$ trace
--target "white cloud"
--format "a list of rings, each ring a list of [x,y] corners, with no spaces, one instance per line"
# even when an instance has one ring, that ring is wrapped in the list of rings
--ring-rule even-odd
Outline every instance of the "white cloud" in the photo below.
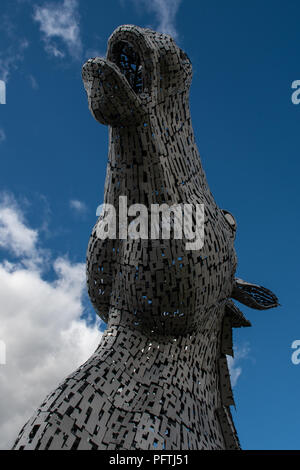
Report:
[[[154,13],[157,23],[158,24],[154,27],[159,31],[170,35],[176,39],[178,37],[178,33],[176,29],[175,19],[180,5],[183,0],[150,0],[152,1],[144,0],[134,0],[136,5],[139,7],[141,3],[145,6],[148,11]]]
[[[0,449],[5,449],[11,446],[19,431],[45,397],[69,374],[85,361],[94,351],[100,340],[99,321],[96,325],[81,316],[85,311],[85,264],[70,262],[65,256],[53,260],[47,251],[39,247],[39,231],[29,228],[20,209],[11,197],[4,196],[0,205],[0,249],[4,250],[5,258],[0,264],[0,340],[6,343],[6,365],[0,366],[0,387],[1,391],[0,412]],[[45,279],[45,273],[41,269],[42,264],[53,269],[54,280]],[[14,260],[8,260],[9,252],[13,254]],[[37,255],[40,262],[36,262]]]
[[[65,51],[55,42],[55,38],[61,41],[62,44],[67,47],[69,54],[74,58],[80,58],[82,51],[82,44],[80,34],[78,7],[78,0],[64,0],[63,3],[51,2],[41,6],[36,6],[33,17],[35,21],[39,23],[45,45],[45,50],[50,54],[58,58],[63,58],[65,55]]]
[[[0,143],[5,141],[6,140],[6,136],[5,132],[1,127],[0,130]]]
[[[77,200],[70,200],[70,205],[71,209],[75,210],[77,212],[82,214],[87,212],[88,210],[88,209],[85,203],[81,201]]]
[[[231,379],[231,383],[233,387],[237,384],[238,379],[240,376],[242,372],[242,368],[240,364],[240,361],[247,358],[249,354],[250,350],[249,346],[247,345],[243,345],[242,347],[238,347],[234,348],[234,358],[230,356],[227,356],[227,360]]]
[[[11,251],[18,256],[26,255],[29,256],[36,252],[36,244],[38,235],[37,231],[30,229],[25,225],[23,215],[12,198],[4,194],[0,203],[0,246]]]

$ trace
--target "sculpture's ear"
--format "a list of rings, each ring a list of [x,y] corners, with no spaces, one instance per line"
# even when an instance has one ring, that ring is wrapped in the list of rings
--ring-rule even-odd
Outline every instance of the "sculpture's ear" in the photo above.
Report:
[[[280,305],[278,299],[274,293],[264,287],[253,284],[246,282],[241,279],[235,279],[235,280],[231,297],[236,300],[245,305],[251,308],[261,310],[269,309]]]

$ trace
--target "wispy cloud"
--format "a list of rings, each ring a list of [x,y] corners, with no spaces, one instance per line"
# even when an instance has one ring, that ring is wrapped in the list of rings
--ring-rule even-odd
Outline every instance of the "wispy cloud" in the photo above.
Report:
[[[33,19],[39,24],[45,46],[45,50],[51,55],[58,58],[62,58],[66,56],[65,46],[70,56],[76,59],[80,58],[82,53],[82,43],[80,33],[78,6],[78,0],[64,0],[63,3],[51,2],[41,6],[35,6]],[[57,44],[57,39],[61,43]]]
[[[72,209],[78,213],[83,214],[87,212],[88,210],[88,209],[85,203],[81,201],[77,200],[70,200],[70,205],[71,209]]]
[[[37,90],[38,90],[39,86],[37,81],[35,77],[34,77],[31,73],[28,77],[29,82],[32,88],[32,89]]]
[[[21,39],[13,38],[13,45],[9,46],[6,51],[0,51],[0,79],[6,82],[8,81],[12,72],[18,68],[19,64],[24,58],[24,51],[29,47],[29,42],[25,39],[19,40]]]
[[[99,326],[82,316],[88,308],[85,299],[85,263],[73,263],[66,257],[56,258],[41,245],[40,231],[28,225],[23,212],[11,196],[3,195],[0,198],[0,252],[4,255],[0,264],[0,340],[6,343],[6,365],[1,365],[0,382],[1,395],[0,406],[0,449],[5,449],[11,446],[19,431],[48,393],[80,365],[93,353],[101,338]],[[45,268],[53,271],[55,279],[47,280]],[[37,256],[42,262],[37,263]]]
[[[227,356],[227,360],[231,379],[231,383],[233,387],[236,385],[239,378],[242,372],[242,368],[240,362],[248,357],[250,350],[249,345],[247,344],[240,347],[235,348],[234,351],[234,358],[230,356]]]
[[[99,57],[104,57],[106,56],[106,52],[105,50],[101,50],[97,48],[88,48],[84,53],[84,58]]]
[[[0,22],[1,44],[6,44],[6,46],[1,48],[0,53],[0,79],[6,82],[8,81],[13,71],[17,70],[21,62],[23,61],[25,52],[29,45],[29,41],[25,37],[21,36],[16,23],[9,15],[4,13],[0,18]]]
[[[169,34],[176,39],[178,38],[178,33],[176,27],[176,17],[179,7],[183,0],[134,0],[135,4],[139,8],[142,4],[147,10],[155,15],[156,21],[155,29],[159,31],[164,33]]]
[[[0,130],[0,143],[4,142],[6,140],[6,136],[5,132],[1,127]]]

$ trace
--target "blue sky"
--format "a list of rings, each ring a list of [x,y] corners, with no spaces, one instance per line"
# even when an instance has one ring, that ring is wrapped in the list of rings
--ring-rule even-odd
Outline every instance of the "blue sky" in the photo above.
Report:
[[[86,97],[81,78],[81,66],[88,57],[105,54],[107,38],[119,24],[136,24],[172,33],[193,62],[194,74],[191,95],[193,124],[200,153],[210,186],[219,206],[234,213],[238,223],[236,246],[239,261],[238,275],[246,280],[268,287],[277,294],[282,307],[263,312],[242,308],[254,327],[234,332],[237,355],[232,367],[234,377],[238,379],[235,386],[236,409],[233,413],[243,449],[299,449],[299,405],[300,365],[291,364],[292,342],[300,338],[299,305],[299,195],[300,107],[291,102],[292,82],[300,78],[299,48],[300,34],[299,24],[300,5],[297,0],[236,1],[156,0],[151,2],[127,0],[49,0],[0,0],[0,77],[7,85],[7,105],[0,105],[0,273],[1,315],[0,338],[7,343],[7,365],[0,367],[0,383],[4,392],[1,406],[0,446],[5,447],[47,392],[91,352],[99,339],[92,309],[85,294],[83,282],[85,254],[90,233],[96,219],[96,208],[102,202],[107,156],[107,129],[94,121],[88,110]],[[22,398],[15,390],[21,376],[23,385]],[[47,335],[46,344],[40,339]]]

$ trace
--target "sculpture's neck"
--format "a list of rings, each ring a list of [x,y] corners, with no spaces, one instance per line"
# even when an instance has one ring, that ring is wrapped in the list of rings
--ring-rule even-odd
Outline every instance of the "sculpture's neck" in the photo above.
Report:
[[[147,205],[153,203],[173,203],[190,202],[193,195],[202,193],[202,198],[212,198],[201,163],[195,140],[189,111],[184,109],[185,116],[180,118],[172,112],[162,115],[161,110],[157,110],[136,127],[111,128],[109,135],[109,163],[106,184],[105,203],[116,203],[116,196],[127,195],[129,203],[141,203]]]
[[[219,362],[221,343],[221,334],[222,316],[217,308],[210,310],[200,331],[179,337],[152,336],[126,327],[126,314],[117,310],[111,311],[109,324],[93,360],[101,360],[104,353],[111,370],[115,368],[115,377],[112,373],[109,385],[114,402],[118,408],[130,411],[133,415],[137,413],[142,413],[142,419],[146,420],[146,416],[152,417],[160,428],[163,424],[168,428],[174,427],[174,415],[178,423],[181,439],[194,441],[199,440],[197,445],[202,448],[209,448],[210,444],[217,448],[224,448],[223,436],[217,414],[222,405],[220,391]],[[166,448],[173,448],[170,444],[172,437],[166,433],[165,440]],[[210,430],[214,430],[216,434],[210,441],[209,436]],[[178,448],[183,448],[184,443],[178,443]]]

